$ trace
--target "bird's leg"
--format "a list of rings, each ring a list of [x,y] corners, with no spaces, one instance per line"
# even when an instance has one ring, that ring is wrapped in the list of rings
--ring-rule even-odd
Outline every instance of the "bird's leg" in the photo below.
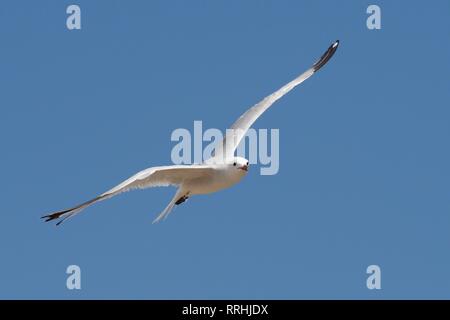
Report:
[[[186,195],[184,195],[178,199],[175,203],[175,205],[178,205],[184,202],[189,198],[187,193]]]

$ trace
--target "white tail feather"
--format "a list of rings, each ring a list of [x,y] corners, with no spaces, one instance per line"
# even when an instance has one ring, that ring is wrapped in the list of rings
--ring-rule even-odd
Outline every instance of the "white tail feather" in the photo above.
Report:
[[[166,219],[169,214],[170,214],[172,210],[175,205],[176,201],[182,196],[182,192],[181,188],[179,188],[175,195],[167,206],[157,217],[152,223],[157,223],[164,219]]]

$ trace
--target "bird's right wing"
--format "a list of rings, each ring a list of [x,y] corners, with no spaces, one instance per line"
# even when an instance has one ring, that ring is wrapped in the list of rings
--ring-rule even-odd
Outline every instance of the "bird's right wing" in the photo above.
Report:
[[[222,141],[216,148],[214,156],[208,161],[209,163],[220,162],[233,157],[234,153],[247,131],[260,116],[279,99],[290,91],[313,75],[329,61],[336,51],[340,42],[337,40],[326,51],[311,67],[296,78],[279,89],[256,104],[239,117],[239,119],[231,126],[231,130],[227,130],[227,134]]]
[[[141,188],[139,189],[161,186],[167,186],[172,185],[177,186],[183,183],[183,181],[206,176],[213,174],[213,170],[211,167],[204,165],[175,165],[173,166],[166,166],[154,167],[141,171],[104,193],[91,200],[69,209],[53,213],[42,217],[48,221],[61,218],[57,225],[61,224],[66,219],[73,216],[82,210],[96,202],[104,200],[121,193],[134,189]]]

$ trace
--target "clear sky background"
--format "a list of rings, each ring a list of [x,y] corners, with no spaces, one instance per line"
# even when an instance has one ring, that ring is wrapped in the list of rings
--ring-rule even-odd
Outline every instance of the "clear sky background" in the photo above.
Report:
[[[312,298],[450,298],[450,151],[449,147],[450,1],[385,1],[56,1],[2,1],[0,8],[0,140],[1,144],[0,259],[0,298],[116,298],[135,299],[282,298],[289,299]],[[171,132],[177,128],[192,129],[194,120],[203,120],[204,127],[226,129],[243,111],[309,67],[336,38],[342,41],[338,51],[326,67],[284,98],[258,120],[254,128],[280,128],[280,172],[275,176],[260,176],[257,164],[239,185],[216,194],[195,197],[176,209],[163,224],[150,224],[173,196],[173,187],[136,191],[96,204],[58,228],[39,219],[41,215],[69,207],[98,195],[143,168],[171,163]],[[75,2],[82,10],[82,31],[66,30],[66,7]],[[381,291],[366,289],[366,268],[373,263],[382,267]],[[72,264],[81,266],[82,290],[67,290],[65,268]],[[368,30],[366,8],[377,3],[382,9],[382,30]]]

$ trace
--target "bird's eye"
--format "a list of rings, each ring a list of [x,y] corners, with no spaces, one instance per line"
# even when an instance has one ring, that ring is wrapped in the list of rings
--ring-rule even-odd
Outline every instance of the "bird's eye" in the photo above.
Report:
[[[246,164],[248,167],[249,163],[248,160]]]
[[[235,163],[234,161],[233,166],[236,166],[236,162]]]

